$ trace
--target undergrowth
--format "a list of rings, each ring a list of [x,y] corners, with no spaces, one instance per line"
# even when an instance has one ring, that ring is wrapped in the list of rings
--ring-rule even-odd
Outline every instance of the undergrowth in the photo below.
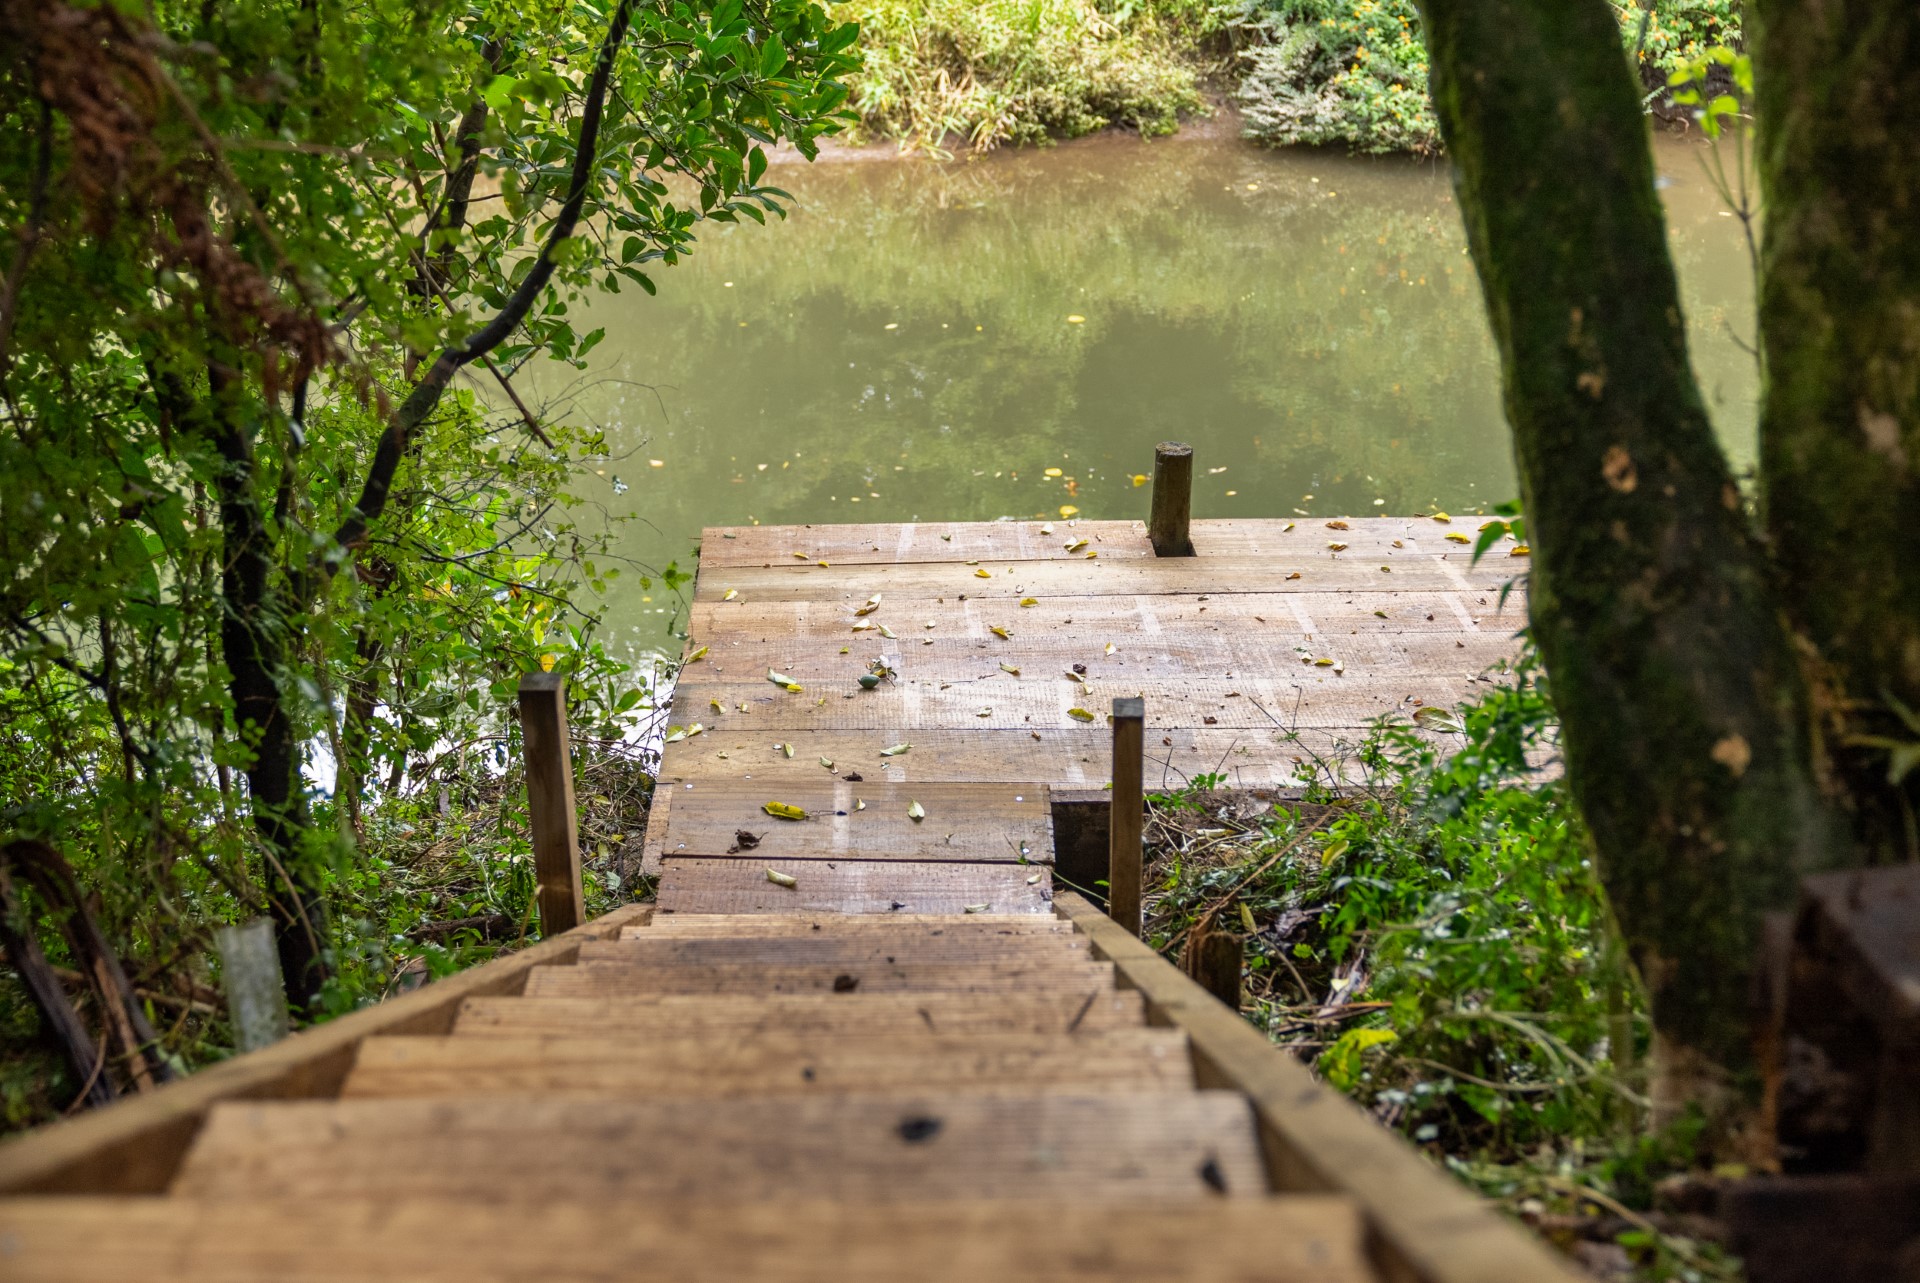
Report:
[[[1220,21],[1204,0],[885,0],[853,0],[838,11],[860,23],[864,67],[853,79],[852,104],[861,117],[860,134],[899,139],[904,146],[940,154],[961,147],[984,151],[1004,143],[1032,143],[1083,135],[1113,124],[1153,135],[1173,132],[1180,113],[1203,109],[1201,41]]]
[[[1436,152],[1441,144],[1428,90],[1428,60],[1414,0],[1243,0],[1229,9],[1231,26],[1246,39],[1242,77],[1236,94],[1247,136],[1271,144],[1344,144],[1359,152]],[[1624,43],[1649,90],[1649,107],[1664,108],[1666,76],[1716,46],[1741,46],[1741,0],[1612,0]]]
[[[476,741],[428,763],[402,786],[373,795],[364,814],[359,853],[333,886],[338,973],[324,994],[329,1015],[341,1014],[516,949],[539,935],[524,782],[503,738]],[[575,741],[575,765],[587,913],[593,917],[650,892],[637,872],[657,757],[619,741]],[[127,958],[130,978],[170,1062],[183,1073],[232,1056],[235,1043],[209,933],[196,928],[166,942],[169,948]],[[0,969],[0,1133],[27,1129],[76,1110],[79,1079],[41,1030],[41,1020],[15,974]],[[48,933],[49,959],[73,990],[81,987],[58,941]],[[90,1014],[84,991],[78,998],[83,1019]]]
[[[1618,945],[1585,836],[1557,766],[1555,723],[1543,673],[1531,654],[1461,710],[1420,709],[1415,722],[1384,721],[1335,760],[1303,752],[1299,802],[1271,804],[1212,791],[1222,780],[1205,776],[1151,800],[1148,933],[1154,946],[1177,959],[1195,934],[1222,930],[1240,938],[1246,964],[1242,1014],[1374,1115],[1592,1264],[1636,1279],[1729,1280],[1739,1276],[1712,1242],[1713,1230],[1672,1200],[1707,1161],[1697,1118],[1653,1134],[1645,1123],[1641,1056],[1651,1035],[1644,997]]]

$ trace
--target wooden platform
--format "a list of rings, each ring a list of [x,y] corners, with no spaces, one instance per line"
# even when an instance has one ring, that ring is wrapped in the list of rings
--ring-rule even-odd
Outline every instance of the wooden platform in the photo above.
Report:
[[[1238,787],[1287,787],[1306,763],[1336,758],[1375,718],[1468,699],[1489,668],[1515,651],[1525,597],[1500,593],[1523,563],[1501,554],[1470,564],[1477,522],[1423,517],[1194,522],[1195,557],[1155,558],[1141,523],[1073,521],[708,529],[704,536],[688,642],[642,867],[660,875],[664,913],[836,908],[848,912],[1044,912],[1051,879],[1009,870],[1051,861],[1050,800],[1057,790],[1097,790],[1109,783],[1106,715],[1115,696],[1145,697],[1149,788],[1172,787],[1209,772]],[[803,821],[768,815],[768,801],[800,807]],[[888,673],[872,691],[858,684],[879,663]],[[794,879],[792,888],[767,880],[768,869]]]

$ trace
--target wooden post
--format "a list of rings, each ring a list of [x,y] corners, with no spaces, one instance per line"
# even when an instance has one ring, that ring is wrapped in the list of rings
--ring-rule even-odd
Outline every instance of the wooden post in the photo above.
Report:
[[[1243,954],[1242,941],[1229,933],[1213,929],[1210,921],[1203,924],[1188,941],[1185,956],[1187,973],[1217,999],[1235,1011],[1240,1009]]]
[[[1144,727],[1144,699],[1137,697],[1113,700],[1113,750],[1111,807],[1109,829],[1108,908],[1110,916],[1136,938],[1142,931],[1143,834],[1144,814],[1143,781]]]
[[[585,916],[566,702],[567,677],[559,672],[533,672],[523,676],[519,690],[526,776],[542,934],[549,939],[581,924]]]
[[[1181,443],[1163,442],[1156,447],[1155,465],[1148,535],[1156,556],[1165,557],[1186,557],[1195,555],[1189,533],[1193,456],[1192,447]]]

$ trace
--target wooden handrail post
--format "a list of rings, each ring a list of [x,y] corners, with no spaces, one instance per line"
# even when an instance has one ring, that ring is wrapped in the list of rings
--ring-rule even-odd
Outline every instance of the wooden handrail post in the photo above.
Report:
[[[1143,794],[1144,698],[1115,698],[1112,715],[1113,739],[1112,785],[1109,834],[1108,915],[1137,938],[1142,932],[1142,910],[1144,798]]]
[[[1156,447],[1155,464],[1148,533],[1155,555],[1161,557],[1185,557],[1195,555],[1189,532],[1192,482],[1193,452],[1191,446],[1175,442],[1163,442]]]
[[[560,672],[535,672],[524,675],[518,691],[523,738],[526,778],[542,934],[548,939],[581,924],[585,915],[566,701],[567,678]]]

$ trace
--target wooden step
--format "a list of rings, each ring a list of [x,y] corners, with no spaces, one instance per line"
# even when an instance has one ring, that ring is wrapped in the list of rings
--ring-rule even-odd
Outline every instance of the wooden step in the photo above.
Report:
[[[745,860],[777,863],[783,859],[846,858],[867,860],[1041,862],[1052,858],[1051,812],[1045,784],[908,782],[887,779],[889,759],[879,753],[890,744],[875,736],[856,768],[866,777],[857,783],[839,778],[816,766],[813,777],[786,782],[773,794],[766,783],[750,779],[717,779],[675,789],[658,849],[661,857],[736,855]],[[771,817],[762,808],[770,801],[800,807],[808,816],[798,822]],[[764,752],[765,731],[740,729]],[[710,737],[720,744],[734,728],[716,726]],[[748,833],[758,845],[743,851],[740,833]],[[916,821],[908,812],[915,802],[925,814]],[[856,770],[855,761],[838,763],[842,770]]]
[[[1074,1034],[902,1035],[874,1038],[727,1035],[665,1040],[615,1036],[550,1038],[381,1037],[363,1042],[341,1094],[347,1098],[489,1095],[596,1096],[619,1100],[674,1096],[733,1097],[780,1093],[920,1091],[1175,1091],[1194,1087],[1185,1035],[1173,1029],[1137,1028]]]
[[[709,1203],[544,1200],[507,1204],[354,1194],[318,1202],[168,1198],[21,1198],[0,1200],[0,1234],[8,1283],[138,1279],[145,1283],[400,1283],[604,1283],[641,1278],[688,1283],[1135,1283],[1369,1283],[1377,1278],[1367,1263],[1359,1217],[1347,1199],[1323,1194],[1126,1206],[1016,1200],[857,1204],[811,1202]]]
[[[714,937],[695,939],[652,938],[587,943],[578,954],[578,963],[641,965],[763,964],[768,965],[826,964],[1019,962],[1088,962],[1091,958],[1086,938],[1046,933],[1020,937],[995,934],[923,935],[902,938],[890,935],[848,936],[824,933],[785,937]]]
[[[706,914],[670,913],[656,915],[650,923],[622,929],[620,939],[682,938],[716,936],[739,937],[778,937],[830,933],[843,936],[859,933],[891,935],[904,938],[961,934],[1029,937],[1074,934],[1072,924],[1048,914],[997,915],[977,914],[956,915],[768,914]]]
[[[1137,991],[1114,991],[1101,982],[1047,992],[979,994],[807,994],[770,997],[666,995],[619,997],[478,997],[465,1000],[453,1028],[457,1036],[612,1035],[665,1039],[748,1034],[865,1037],[911,1034],[1058,1033],[1136,1027],[1145,1023],[1145,1006]]]
[[[777,1096],[707,1102],[674,1099],[627,1101],[539,1099],[526,1097],[221,1103],[212,1109],[173,1182],[173,1193],[194,1197],[331,1199],[407,1195],[506,1201],[536,1190],[546,1199],[724,1198],[742,1201],[803,1198],[886,1201],[1011,1197],[1063,1200],[1195,1201],[1264,1195],[1268,1189],[1249,1104],[1235,1092],[1103,1094]]]
[[[850,963],[786,964],[637,964],[591,963],[537,968],[530,974],[525,991],[527,997],[572,996],[615,996],[652,993],[772,995],[802,993],[845,994],[895,992],[1008,992],[1041,991],[1063,986],[1111,985],[1112,965],[1068,959],[1059,961]]]
[[[966,915],[968,910],[996,914],[1045,914],[1050,911],[1051,879],[1045,870],[1016,864],[998,863],[825,860],[788,860],[773,867],[797,880],[793,888],[776,885],[767,879],[768,862],[727,858],[682,858],[663,859],[658,898],[660,914],[820,913],[873,914],[905,913]]]

